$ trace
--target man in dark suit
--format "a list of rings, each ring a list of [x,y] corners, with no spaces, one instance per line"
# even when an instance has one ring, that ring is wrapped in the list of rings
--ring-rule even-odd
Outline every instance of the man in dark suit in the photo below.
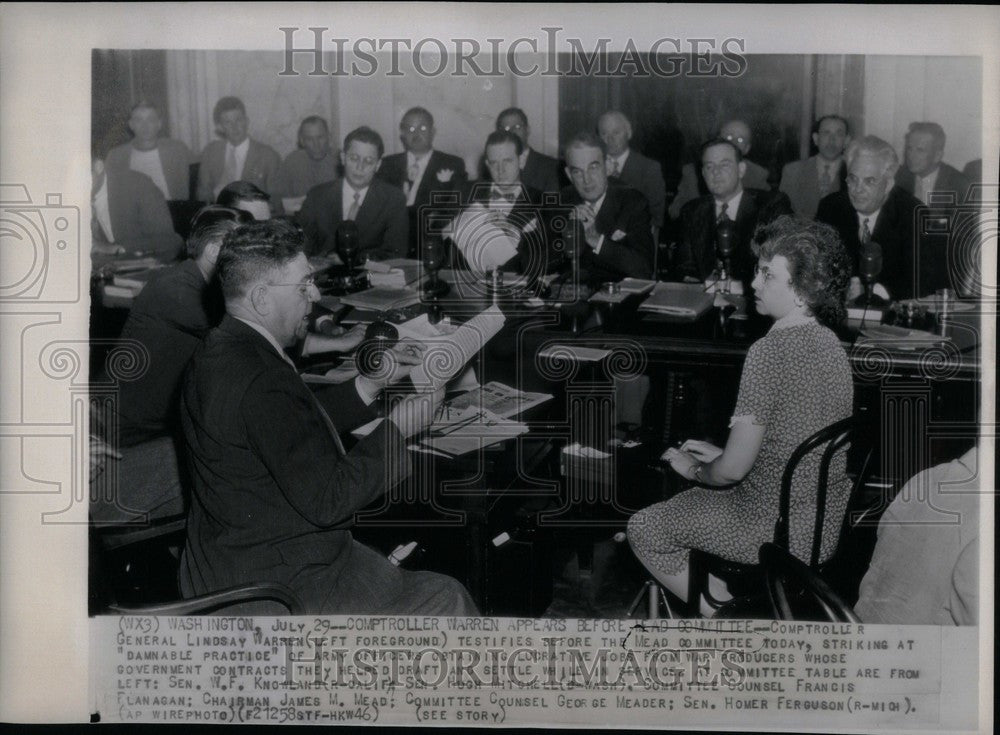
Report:
[[[182,594],[189,597],[252,582],[276,582],[290,587],[303,602],[309,614],[388,614],[475,615],[477,610],[465,590],[454,579],[426,572],[404,572],[373,550],[354,541],[349,529],[354,514],[411,472],[406,438],[426,427],[441,399],[441,392],[413,394],[402,400],[370,434],[345,453],[338,431],[375,416],[369,405],[378,386],[366,378],[325,389],[331,396],[318,396],[303,382],[284,350],[303,336],[312,304],[318,297],[303,248],[303,235],[290,223],[274,220],[249,224],[226,237],[218,262],[227,313],[219,327],[210,333],[194,355],[186,377],[180,412],[195,485],[179,576]]]
[[[819,204],[816,219],[838,230],[857,273],[862,243],[868,241],[880,244],[883,264],[878,281],[886,287],[891,298],[903,299],[915,296],[913,269],[915,248],[914,213],[920,202],[893,183],[899,166],[897,154],[889,143],[873,135],[851,143],[846,153],[847,169],[846,190],[827,195]],[[849,296],[860,295],[860,283],[854,278]]]
[[[785,165],[782,172],[779,190],[788,195],[795,213],[805,217],[814,218],[820,200],[829,194],[841,190],[846,172],[842,155],[849,140],[849,130],[847,120],[837,115],[827,115],[818,120],[812,139],[817,148],[817,154],[804,160],[791,162]]]
[[[523,147],[520,164],[521,168],[520,181],[527,187],[543,193],[557,194],[563,185],[560,175],[560,168],[558,160],[532,149],[529,144],[530,128],[526,114],[521,108],[511,107],[504,110],[498,115],[495,126],[497,131],[503,131],[513,133],[522,141]],[[486,175],[491,175],[491,171],[484,161]]]
[[[182,513],[185,507],[175,442],[180,439],[178,405],[183,372],[198,344],[223,315],[222,296],[214,277],[217,258],[224,236],[238,226],[253,221],[250,213],[210,204],[196,215],[187,244],[188,259],[156,271],[134,301],[122,331],[122,338],[139,344],[147,357],[147,367],[131,380],[122,380],[116,406],[118,434],[108,435],[111,424],[98,420],[97,429],[108,444],[120,449],[120,459],[114,465],[118,474],[118,496],[114,498],[92,497],[91,518],[101,522],[123,521],[145,512],[154,518]]]
[[[168,206],[161,192],[147,175],[126,168],[106,169],[99,157],[93,160],[92,230],[93,240],[92,249],[94,253],[135,257],[153,256],[164,262],[175,260],[183,245],[183,240],[174,230]]]
[[[469,185],[463,195],[463,205],[483,210],[485,221],[505,232],[515,244],[516,252],[505,259],[489,249],[492,242],[471,237],[462,239],[470,243],[475,252],[469,253],[473,262],[469,263],[457,247],[453,261],[460,267],[466,266],[476,270],[485,270],[481,264],[505,260],[499,266],[501,270],[518,272],[537,278],[547,272],[550,261],[555,262],[555,254],[549,251],[552,239],[548,230],[549,218],[542,204],[541,192],[523,183],[521,165],[524,149],[523,141],[515,133],[501,130],[490,133],[486,142],[484,160],[490,172],[491,183],[480,182]]]
[[[924,204],[931,204],[930,196],[932,192],[953,196],[955,205],[961,205],[965,200],[970,183],[963,173],[942,161],[946,140],[945,132],[939,124],[932,122],[912,122],[905,139],[904,166],[899,169],[896,176],[896,184],[919,200]]]
[[[574,214],[582,232],[582,240],[579,244],[581,279],[594,283],[627,277],[648,278],[652,276],[653,244],[648,203],[642,193],[623,185],[610,183],[606,171],[606,150],[604,142],[593,133],[583,132],[576,135],[567,142],[564,154],[566,173],[573,184],[562,191],[562,203],[574,207]]]
[[[678,249],[675,259],[676,276],[693,281],[704,281],[717,272],[719,265],[717,254],[717,234],[720,224],[729,219],[735,228],[734,248],[730,260],[732,276],[743,282],[745,294],[753,278],[753,267],[755,263],[750,245],[753,234],[757,226],[771,221],[780,215],[792,213],[788,196],[782,193],[742,187],[746,169],[741,150],[728,140],[714,139],[704,144],[701,150],[702,172],[710,193],[684,205],[680,213],[681,228]]]
[[[107,156],[106,165],[110,170],[127,169],[146,174],[161,191],[166,200],[189,200],[190,166],[193,160],[191,152],[183,142],[160,136],[162,121],[158,108],[149,102],[141,101],[131,109],[128,126],[134,137],[131,141],[113,148]]]
[[[430,112],[421,107],[414,107],[406,112],[400,124],[400,139],[404,148],[404,152],[386,156],[377,172],[379,178],[403,191],[409,215],[409,255],[416,255],[419,251],[419,209],[431,203],[432,194],[436,192],[460,192],[468,180],[465,163],[460,157],[434,150],[433,143],[435,134],[434,119]]]
[[[645,196],[649,205],[653,226],[657,231],[663,226],[666,203],[666,190],[661,168],[657,162],[628,147],[632,137],[632,130],[630,122],[621,112],[612,110],[605,113],[598,120],[598,132],[607,147],[607,170],[609,176],[617,177],[626,185],[637,190]]]
[[[345,139],[342,157],[344,168],[344,178],[316,186],[309,191],[297,217],[307,235],[307,253],[311,255],[331,251],[337,246],[337,229],[345,220],[353,220],[357,226],[360,244],[359,261],[366,259],[379,260],[407,255],[408,229],[405,197],[399,190],[377,178],[376,174],[383,162],[384,147],[381,137],[370,128],[362,127],[350,132]]]
[[[198,180],[197,197],[200,201],[213,202],[224,187],[233,181],[241,180],[249,182],[269,193],[275,184],[275,178],[281,162],[280,156],[270,146],[251,139],[248,135],[249,122],[243,102],[235,97],[223,97],[217,102],[213,112],[213,119],[223,139],[210,142],[202,152]],[[280,214],[280,200],[274,200],[272,204],[273,211]]]

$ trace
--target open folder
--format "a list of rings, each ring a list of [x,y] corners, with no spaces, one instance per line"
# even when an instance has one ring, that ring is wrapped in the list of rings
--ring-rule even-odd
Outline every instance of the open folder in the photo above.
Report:
[[[701,284],[671,283],[660,282],[656,284],[649,296],[639,307],[639,311],[655,313],[685,318],[696,319],[712,307],[714,300],[714,294],[707,293]]]

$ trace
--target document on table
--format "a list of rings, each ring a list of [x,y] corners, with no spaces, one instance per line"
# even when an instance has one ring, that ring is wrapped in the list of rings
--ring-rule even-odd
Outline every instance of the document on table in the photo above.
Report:
[[[552,394],[524,392],[496,381],[491,381],[485,385],[457,396],[446,404],[445,410],[456,412],[464,411],[469,408],[488,410],[504,418],[510,418],[530,408],[552,399]]]
[[[553,360],[574,360],[584,362],[596,362],[601,360],[611,354],[611,350],[595,348],[559,343],[557,344],[549,344],[544,349],[539,352],[539,356]]]
[[[431,427],[431,433],[421,440],[420,444],[434,451],[454,456],[468,453],[503,441],[525,433],[529,430],[527,425],[505,418],[485,409],[469,407],[458,412],[445,411]]]

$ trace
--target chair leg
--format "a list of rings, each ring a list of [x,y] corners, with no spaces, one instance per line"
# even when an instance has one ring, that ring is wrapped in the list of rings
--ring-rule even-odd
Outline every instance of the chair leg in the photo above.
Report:
[[[650,579],[645,582],[633,600],[628,610],[628,616],[632,618],[641,604],[646,603],[646,619],[652,620],[661,618],[661,605],[667,619],[673,619],[674,615],[664,590],[655,580]]]

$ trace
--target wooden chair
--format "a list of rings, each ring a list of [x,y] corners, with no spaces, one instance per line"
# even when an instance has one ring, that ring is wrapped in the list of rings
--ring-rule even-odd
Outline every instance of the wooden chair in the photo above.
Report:
[[[816,509],[808,568],[818,570],[820,566],[820,554],[825,517],[830,465],[837,452],[846,447],[859,432],[861,421],[852,416],[825,427],[802,442],[790,457],[781,480],[778,517],[776,521],[773,544],[783,549],[789,549],[789,530],[792,487],[795,473],[803,459],[817,450],[821,451],[815,498]],[[713,597],[709,591],[708,579],[710,574],[725,580],[735,597],[748,596],[761,590],[764,582],[763,568],[758,564],[740,564],[694,548],[690,553],[687,615],[694,617],[701,617],[700,602],[703,597],[710,607],[717,611],[727,602]],[[861,469],[853,485],[848,504],[849,509],[865,478],[871,453],[870,449],[864,456]],[[846,516],[842,523],[838,543],[844,537],[848,522]]]
[[[767,596],[774,619],[783,620],[825,620],[833,622],[861,623],[860,617],[823,580],[815,571],[781,547],[767,542],[759,550],[760,563],[764,573]],[[797,605],[794,613],[792,607],[798,597],[810,607],[805,613],[801,612],[801,605]],[[794,582],[795,590],[790,594],[787,585]]]

